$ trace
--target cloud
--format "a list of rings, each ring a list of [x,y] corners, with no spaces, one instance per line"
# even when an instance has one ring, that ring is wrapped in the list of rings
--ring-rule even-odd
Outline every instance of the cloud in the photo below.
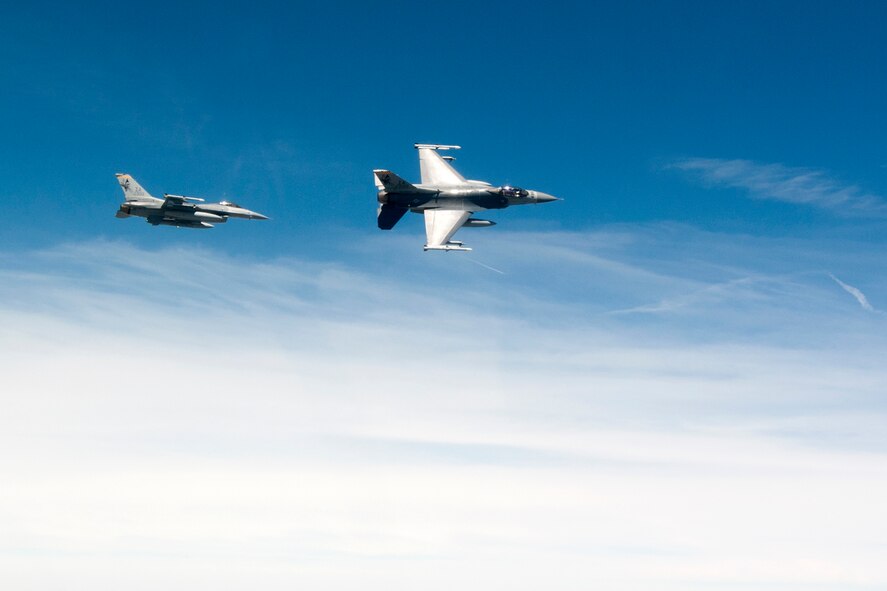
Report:
[[[705,184],[746,190],[751,197],[758,199],[769,199],[824,208],[846,215],[887,215],[887,204],[882,197],[868,193],[857,186],[844,183],[831,177],[824,171],[809,168],[789,167],[779,164],[764,164],[742,159],[689,158],[672,163],[670,167],[693,174]]]
[[[517,589],[606,583],[609,589],[685,589],[691,585],[847,588],[883,587],[885,462],[883,325],[848,313],[813,276],[784,272],[806,256],[831,261],[834,245],[757,242],[665,226],[612,228],[585,235],[534,235],[532,257],[511,248],[485,250],[485,259],[509,271],[505,277],[451,257],[403,256],[395,267],[375,249],[351,265],[298,258],[259,260],[177,248],[141,249],[126,243],[89,242],[5,257],[0,264],[0,450],[0,572],[16,588],[66,588],[73,576],[90,586],[254,588],[353,588],[506,586]],[[687,304],[644,314],[611,314],[626,304],[667,301],[689,293]],[[688,267],[685,248],[704,256]]]
[[[875,311],[873,307],[869,302],[864,294],[857,288],[843,282],[832,274],[828,275],[844,290],[855,298],[862,308],[868,311]]]

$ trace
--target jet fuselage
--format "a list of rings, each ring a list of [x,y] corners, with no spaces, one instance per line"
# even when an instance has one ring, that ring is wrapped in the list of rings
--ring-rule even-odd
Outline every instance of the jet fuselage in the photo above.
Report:
[[[166,204],[162,201],[131,201],[121,204],[119,212],[126,215],[144,217],[149,219],[154,218],[170,218],[188,221],[216,223],[225,223],[229,217],[249,219],[268,219],[262,215],[244,208],[217,203],[203,204]]]
[[[469,211],[493,209],[501,209],[514,205],[542,203],[556,200],[553,196],[537,191],[517,189],[509,187],[493,187],[486,185],[471,187],[457,187],[449,188],[424,186],[420,184],[415,186],[420,192],[403,193],[379,191],[378,202],[405,207],[416,213],[421,213],[428,209],[459,209]]]

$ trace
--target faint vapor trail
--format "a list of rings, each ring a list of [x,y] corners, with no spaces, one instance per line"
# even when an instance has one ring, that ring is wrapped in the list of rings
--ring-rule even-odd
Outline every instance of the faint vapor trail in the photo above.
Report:
[[[869,303],[865,295],[857,288],[847,284],[838,279],[837,277],[830,273],[829,276],[843,289],[850,294],[856,299],[863,309],[873,312],[875,311],[874,307]]]
[[[502,275],[506,274],[505,272],[495,268],[491,266],[474,259],[467,257],[464,258],[471,262],[489,270],[493,271]]]

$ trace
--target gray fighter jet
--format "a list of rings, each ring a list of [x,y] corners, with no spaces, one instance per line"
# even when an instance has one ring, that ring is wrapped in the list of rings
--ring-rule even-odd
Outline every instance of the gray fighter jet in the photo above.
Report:
[[[426,233],[426,243],[423,250],[470,251],[462,242],[450,240],[460,227],[491,227],[496,222],[471,217],[475,212],[491,209],[500,209],[513,205],[546,203],[559,199],[546,193],[509,186],[493,187],[490,183],[465,179],[449,163],[454,157],[440,155],[438,151],[461,149],[459,145],[415,144],[419,152],[421,184],[413,185],[388,170],[374,170],[379,206],[377,220],[379,229],[390,230],[409,211],[424,214]]]
[[[133,216],[145,217],[151,225],[166,225],[189,228],[202,229],[212,228],[213,224],[226,222],[229,217],[264,220],[269,218],[258,213],[245,209],[230,201],[222,201],[218,203],[205,203],[203,199],[178,195],[164,194],[164,199],[154,197],[139,185],[131,175],[118,173],[116,176],[124,194],[124,201],[116,214],[117,219]]]

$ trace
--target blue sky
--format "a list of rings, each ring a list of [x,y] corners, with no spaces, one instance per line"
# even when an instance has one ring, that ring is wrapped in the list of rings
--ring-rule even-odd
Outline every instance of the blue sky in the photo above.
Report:
[[[0,499],[0,573],[18,588],[67,589],[73,577],[92,587],[248,588],[460,587],[658,589],[883,589],[887,477],[885,336],[887,195],[885,9],[879,3],[703,2],[514,5],[509,3],[339,4],[19,4],[0,13],[0,125],[7,147],[0,162],[5,214],[0,221]],[[424,253],[421,218],[409,215],[391,233],[376,230],[372,168],[387,167],[411,181],[418,177],[416,141],[461,144],[456,167],[467,177],[540,189],[565,201],[492,213],[499,226],[459,233],[473,253]],[[113,173],[130,172],[149,190],[235,200],[272,218],[192,232],[113,218],[121,197]]]
[[[117,199],[113,172],[130,171],[152,191],[234,196],[275,218],[275,228],[241,228],[258,254],[269,248],[322,252],[327,244],[301,241],[343,227],[372,231],[373,203],[369,169],[384,166],[416,178],[415,140],[463,144],[458,166],[470,177],[532,186],[565,197],[569,202],[546,208],[508,211],[506,220],[577,230],[592,224],[666,219],[757,232],[809,232],[831,228],[832,219],[813,208],[788,208],[738,198],[742,192],[712,193],[663,168],[680,158],[742,159],[822,170],[842,183],[884,194],[883,111],[887,90],[879,71],[885,55],[878,28],[884,10],[876,3],[847,6],[771,3],[731,6],[718,3],[629,3],[619,8],[565,4],[525,7],[456,2],[435,6],[332,3],[319,7],[294,4],[234,5],[221,12],[211,4],[132,6],[33,6],[8,9],[4,15],[2,129],[14,148],[3,163],[5,190],[16,210],[3,234],[18,244],[51,243],[55,234],[156,240],[156,233],[100,218]],[[212,235],[184,240],[229,241],[237,237]]]

